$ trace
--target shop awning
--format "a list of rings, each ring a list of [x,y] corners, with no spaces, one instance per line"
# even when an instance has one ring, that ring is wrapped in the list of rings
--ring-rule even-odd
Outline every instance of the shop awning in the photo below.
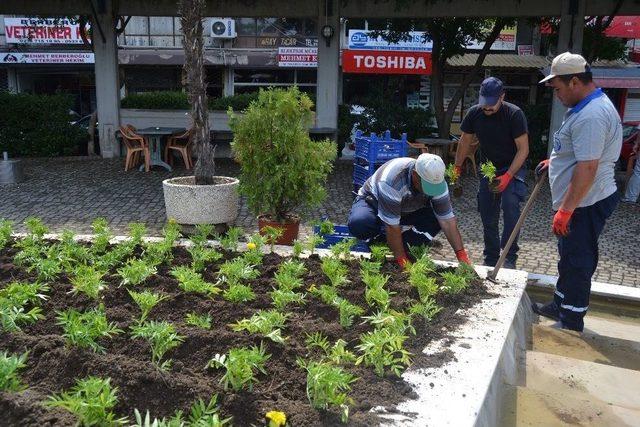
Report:
[[[640,88],[640,67],[634,66],[629,67],[617,68],[594,67],[592,70],[594,82],[600,87],[605,88],[618,88],[633,89]]]
[[[546,57],[533,55],[499,54],[488,54],[483,63],[483,67],[490,68],[528,68],[541,69],[550,65],[550,61]],[[478,54],[472,53],[461,55],[448,59],[447,64],[453,67],[472,67],[478,58]]]
[[[613,37],[627,38],[630,39],[640,38],[640,16],[615,16],[613,19],[609,27],[604,32],[606,36]]]

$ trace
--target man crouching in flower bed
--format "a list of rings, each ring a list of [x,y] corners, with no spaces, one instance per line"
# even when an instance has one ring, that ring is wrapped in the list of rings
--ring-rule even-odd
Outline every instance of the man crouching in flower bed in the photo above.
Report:
[[[384,238],[401,268],[409,261],[407,253],[409,246],[430,245],[437,233],[442,230],[453,249],[459,262],[471,263],[465,250],[453,211],[445,178],[445,164],[439,156],[432,154],[421,154],[417,159],[409,158],[399,158],[391,160],[380,167],[362,186],[353,204],[348,222],[349,232],[360,240],[372,241]]]

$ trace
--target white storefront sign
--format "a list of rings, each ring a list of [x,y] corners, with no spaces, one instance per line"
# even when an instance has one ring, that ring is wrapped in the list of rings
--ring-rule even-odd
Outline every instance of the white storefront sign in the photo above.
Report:
[[[4,18],[6,43],[33,44],[84,44],[80,33],[80,27],[75,20],[64,18],[57,19],[47,18]]]
[[[278,67],[290,67],[313,68],[317,68],[317,48],[295,47],[278,47]]]
[[[425,32],[408,32],[409,39],[393,43],[384,40],[382,36],[374,37],[373,31],[363,30],[349,30],[349,37],[348,48],[354,50],[372,50],[411,51],[416,51],[431,52],[432,48],[432,42],[425,39]]]
[[[0,52],[0,63],[7,64],[94,64],[95,61],[93,53],[82,52],[50,53],[37,53],[31,52],[27,53],[7,52]]]

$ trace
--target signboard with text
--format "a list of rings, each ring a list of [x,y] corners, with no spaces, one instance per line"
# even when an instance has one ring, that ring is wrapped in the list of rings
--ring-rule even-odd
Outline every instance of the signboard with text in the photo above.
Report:
[[[432,71],[431,52],[391,51],[367,50],[344,50],[342,56],[342,66],[343,72],[352,73],[391,74],[409,74],[430,75]]]
[[[516,50],[516,43],[517,25],[512,27],[505,27],[500,33],[499,37],[495,41],[491,47],[492,51],[500,50],[507,51],[512,51]],[[469,49],[483,49],[485,42],[473,41],[466,47]]]
[[[305,38],[301,37],[256,37],[256,46],[262,48],[289,47],[317,47],[318,43],[318,39],[309,37]]]
[[[4,18],[6,43],[33,44],[84,44],[80,34],[80,27],[74,20],[66,19],[23,18]]]
[[[278,67],[290,67],[313,68],[317,67],[317,48],[289,47],[280,47],[278,50]]]
[[[7,64],[94,64],[95,61],[93,53],[83,52],[77,52],[55,53],[51,52],[43,53],[35,53],[31,52],[27,53],[7,52],[0,52],[0,63]]]
[[[374,37],[373,31],[363,30],[349,30],[349,35],[348,48],[355,50],[381,50],[404,51],[419,51],[430,52],[432,49],[432,42],[426,39],[425,33],[416,31],[408,33],[408,39],[400,41],[394,43],[390,43],[381,36]]]

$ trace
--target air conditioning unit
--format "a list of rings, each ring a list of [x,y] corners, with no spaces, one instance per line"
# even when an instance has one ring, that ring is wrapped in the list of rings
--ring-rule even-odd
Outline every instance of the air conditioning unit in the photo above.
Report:
[[[211,37],[214,38],[229,39],[237,37],[235,26],[235,20],[231,18],[211,18]]]

